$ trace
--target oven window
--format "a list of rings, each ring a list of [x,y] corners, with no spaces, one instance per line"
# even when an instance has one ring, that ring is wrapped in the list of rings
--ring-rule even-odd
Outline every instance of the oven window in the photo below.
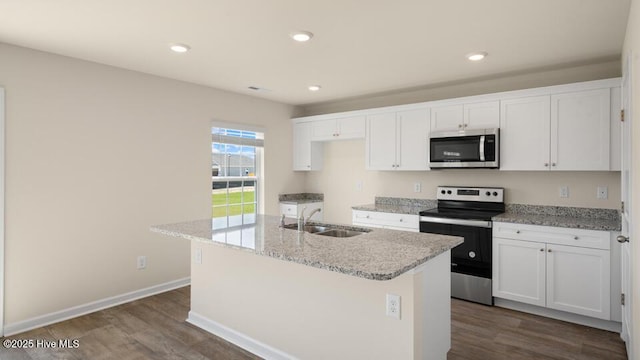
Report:
[[[432,138],[430,142],[430,158],[431,162],[462,162],[479,161],[480,157],[479,150],[480,136],[467,136],[465,137],[437,138]]]

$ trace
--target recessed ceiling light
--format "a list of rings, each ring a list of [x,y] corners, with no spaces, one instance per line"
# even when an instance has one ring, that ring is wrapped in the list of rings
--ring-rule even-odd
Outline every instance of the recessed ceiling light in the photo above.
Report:
[[[313,33],[306,31],[297,31],[299,32],[292,33],[290,36],[296,41],[300,42],[304,42],[308,41],[313,37]]]
[[[171,44],[170,47],[171,50],[178,53],[184,53],[190,50],[190,48],[188,45],[182,44]]]
[[[308,88],[309,91],[314,91],[312,92],[319,91],[321,88],[321,86],[317,85],[310,85]]]
[[[473,61],[479,61],[485,58],[488,54],[485,52],[475,52],[467,55],[468,60]]]

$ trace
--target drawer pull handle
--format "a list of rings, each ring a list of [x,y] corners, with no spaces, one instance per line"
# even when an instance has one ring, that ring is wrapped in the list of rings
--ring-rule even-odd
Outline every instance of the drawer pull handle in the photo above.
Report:
[[[520,230],[516,230],[516,234],[520,234]]]
[[[401,222],[403,222],[403,219],[401,218],[398,220]]]
[[[542,248],[541,247],[540,252],[543,252],[545,250]]]
[[[574,236],[573,238],[574,240],[578,240],[580,238],[578,236]]]
[[[553,251],[550,249],[548,249],[548,252],[551,253]]]

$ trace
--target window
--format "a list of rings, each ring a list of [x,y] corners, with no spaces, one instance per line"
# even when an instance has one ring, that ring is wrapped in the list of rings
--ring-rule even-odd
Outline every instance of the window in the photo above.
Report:
[[[257,132],[217,127],[212,127],[212,215],[214,228],[221,228],[250,223],[254,223],[258,208],[258,193],[261,167],[260,163],[263,144],[263,133]]]

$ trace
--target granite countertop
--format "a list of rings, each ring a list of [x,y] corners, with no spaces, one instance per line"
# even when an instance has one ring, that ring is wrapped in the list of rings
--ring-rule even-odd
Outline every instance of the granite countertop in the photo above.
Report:
[[[151,231],[171,236],[194,240],[239,251],[245,251],[261,256],[266,256],[363,278],[374,280],[390,280],[418,266],[463,242],[461,237],[380,229],[366,229],[371,231],[362,235],[346,238],[338,238],[279,228],[280,218],[275,216],[257,215],[254,223],[212,230],[215,219],[206,219],[174,224],[153,226]],[[344,224],[330,227],[354,228]]]
[[[380,212],[416,215],[421,211],[437,207],[437,200],[401,198],[383,197],[375,197],[375,204],[360,205],[351,207],[354,210],[373,211]]]
[[[537,225],[573,228],[593,230],[610,231],[621,231],[621,223],[618,211],[614,209],[602,209],[554,206],[525,205],[519,204],[507,204],[506,208],[506,212],[500,215],[493,217],[493,221]]]
[[[323,202],[324,195],[320,193],[293,193],[291,194],[279,194],[279,202],[287,204],[300,204],[318,202]]]

